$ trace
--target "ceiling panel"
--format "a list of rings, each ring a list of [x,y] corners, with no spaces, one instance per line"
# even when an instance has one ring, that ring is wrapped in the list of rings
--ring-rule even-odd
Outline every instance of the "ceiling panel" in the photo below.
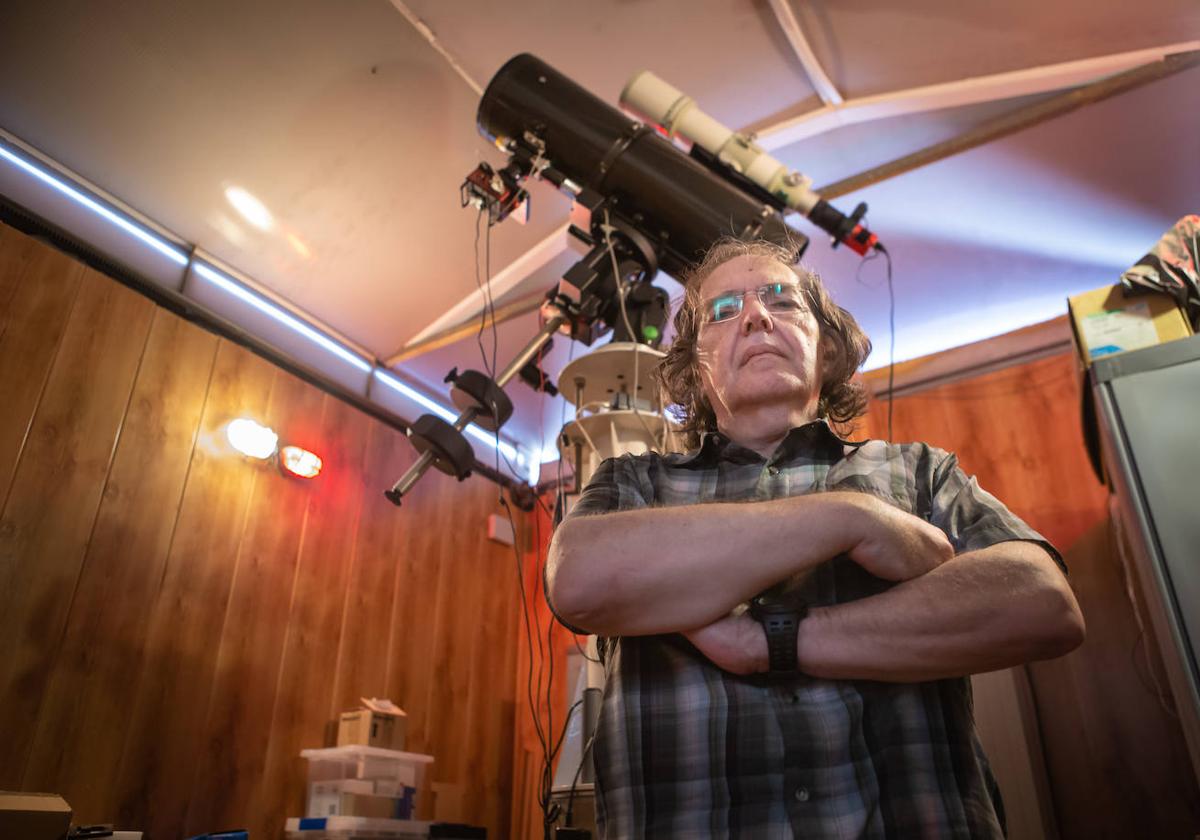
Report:
[[[495,150],[475,131],[476,96],[387,2],[253,2],[160,3],[134,2],[21,4],[7,11],[0,32],[0,125],[369,348],[385,354],[470,292],[475,283],[472,263],[475,214],[460,208],[458,186],[467,172]],[[504,265],[559,225],[566,203],[558,201],[559,213],[543,212],[527,227],[507,227],[493,238],[493,264]],[[224,195],[235,184],[260,199],[275,217],[271,231],[258,230],[241,218]],[[549,209],[557,199],[551,195],[541,201]]]
[[[1116,281],[1121,271],[1136,262],[1179,217],[1200,210],[1200,111],[1188,106],[1200,84],[1200,69],[1193,69],[844,197],[834,203],[847,210],[860,200],[870,204],[869,224],[894,254],[897,301],[897,357],[903,359],[993,335],[1065,312],[1066,295]],[[867,286],[854,280],[859,262],[843,249],[833,252],[816,234],[806,257],[828,280],[841,302],[861,320],[880,348],[887,333],[887,299],[879,286],[883,266],[874,261],[863,268]],[[781,156],[792,165],[811,159],[799,143]],[[867,127],[857,126],[838,132],[850,149]],[[887,136],[889,120],[870,130]],[[794,223],[808,234],[812,229],[801,219]],[[887,356],[875,356],[870,365],[880,366]],[[818,145],[836,145],[835,138],[825,138]]]
[[[636,72],[647,68],[690,95],[700,97],[711,114],[733,126],[746,125],[814,94],[766,2],[731,2],[727,0],[626,0],[587,4],[546,0],[493,3],[476,0],[449,3],[438,0],[407,0],[406,5],[431,27],[438,38],[482,86],[507,59],[520,52],[532,52],[604,100],[615,104],[623,87]]]
[[[1200,6],[1193,0],[1149,0],[1133,3],[1123,0],[1007,0],[1003,2],[948,2],[944,0],[915,0],[901,4],[884,0],[792,0],[792,5],[821,64],[845,97],[857,97],[1166,45],[1200,38]]]

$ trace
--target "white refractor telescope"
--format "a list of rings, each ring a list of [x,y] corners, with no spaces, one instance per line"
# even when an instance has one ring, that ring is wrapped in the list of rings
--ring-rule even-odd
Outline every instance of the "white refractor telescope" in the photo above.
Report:
[[[866,206],[861,204],[849,217],[842,214],[813,191],[811,179],[786,167],[755,142],[752,137],[732,130],[701,110],[695,101],[650,71],[641,71],[629,81],[620,96],[620,104],[631,114],[656,126],[670,139],[679,139],[702,150],[714,161],[758,187],[779,208],[798,212],[832,235],[836,243],[841,242],[863,256],[878,244],[878,238],[859,223]]]

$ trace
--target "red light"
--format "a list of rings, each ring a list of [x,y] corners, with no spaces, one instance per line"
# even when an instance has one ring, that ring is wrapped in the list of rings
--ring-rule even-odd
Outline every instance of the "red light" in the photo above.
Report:
[[[285,446],[280,451],[280,462],[283,469],[287,472],[298,477],[309,479],[316,477],[321,471],[323,464],[321,459],[315,454],[296,446]]]

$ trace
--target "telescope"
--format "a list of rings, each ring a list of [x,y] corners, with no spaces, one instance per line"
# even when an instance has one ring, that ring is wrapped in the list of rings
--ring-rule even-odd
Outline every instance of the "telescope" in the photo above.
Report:
[[[513,412],[503,386],[526,367],[560,329],[588,346],[611,330],[614,340],[590,369],[591,380],[561,391],[583,402],[588,394],[613,394],[612,410],[639,412],[639,359],[647,353],[657,358],[670,304],[666,292],[650,283],[660,269],[677,278],[723,236],[767,240],[786,246],[798,261],[809,240],[785,222],[783,214],[798,209],[839,239],[864,250],[875,243],[859,222],[866,205],[847,218],[812,193],[803,177],[785,171],[765,153],[730,155],[730,138],[745,138],[721,127],[693,106],[676,106],[669,116],[687,113],[689,120],[670,119],[660,128],[620,112],[533,55],[521,54],[509,60],[488,83],[477,112],[478,129],[509,157],[499,170],[483,162],[460,185],[462,203],[487,213],[489,227],[529,208],[528,179],[544,180],[573,198],[569,233],[589,249],[547,294],[546,320],[540,331],[494,379],[477,371],[451,372],[452,396],[462,414],[451,424],[433,415],[421,416],[408,433],[422,457],[385,494],[396,504],[430,466],[463,480],[477,464],[462,431],[472,421],[489,430],[498,429]],[[677,102],[682,95],[656,78],[648,82],[643,73],[627,90],[650,91],[634,104],[650,119],[663,101]],[[690,155],[661,135],[683,134],[701,123],[708,129],[693,136]],[[650,435],[647,416],[666,424],[651,400],[636,418]],[[752,177],[771,169],[771,178],[757,181]],[[706,151],[716,137],[723,146]]]
[[[753,136],[733,131],[699,109],[696,102],[649,71],[643,71],[630,80],[620,96],[620,102],[626,109],[651,121],[669,138],[679,138],[691,146],[692,154],[718,173],[738,182],[748,191],[780,210],[800,212],[816,225],[832,235],[834,248],[843,243],[862,256],[879,245],[877,237],[861,224],[867,206],[861,202],[849,216],[844,215],[813,191],[811,179],[798,172],[790,171],[755,142]]]
[[[595,217],[596,204],[603,201],[612,218],[620,220],[638,232],[654,250],[662,269],[675,276],[699,259],[711,244],[722,235],[769,239],[783,244],[797,237],[774,208],[724,179],[659,136],[655,128],[627,117],[536,57],[526,54],[513,58],[500,69],[485,90],[477,114],[479,130],[512,158],[504,177],[517,180],[536,175],[562,189]]]

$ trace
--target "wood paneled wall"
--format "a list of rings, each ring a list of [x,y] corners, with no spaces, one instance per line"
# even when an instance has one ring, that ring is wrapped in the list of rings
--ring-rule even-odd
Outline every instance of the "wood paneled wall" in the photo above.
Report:
[[[1107,492],[1094,475],[1084,448],[1080,418],[1080,386],[1073,353],[1066,352],[897,398],[893,407],[895,441],[922,440],[957,453],[965,470],[1062,550],[1069,568],[1069,577],[1088,625],[1087,641],[1065,658],[1030,664],[1023,669],[1031,689],[1058,829],[1063,838],[1191,837],[1200,833],[1200,800],[1179,725],[1159,697],[1154,678],[1162,664],[1151,642],[1139,632],[1109,520]],[[886,437],[886,403],[875,400],[856,437]],[[876,386],[887,381],[883,371],[871,374]]]
[[[477,478],[461,484],[431,472],[397,510],[380,493],[414,457],[405,436],[237,346],[201,329],[71,258],[0,224],[0,639],[0,789],[58,791],[73,805],[77,821],[146,829],[149,840],[163,840],[221,828],[248,827],[253,838],[281,837],[284,817],[302,815],[305,767],[299,749],[325,745],[328,722],[363,696],[389,696],[410,713],[409,750],[433,754],[439,817],[487,825],[494,837],[505,837],[511,820],[519,603],[517,566],[512,549],[486,540],[486,516],[496,511],[497,487]],[[308,483],[236,455],[223,438],[226,422],[250,415],[325,458],[322,476]]]

